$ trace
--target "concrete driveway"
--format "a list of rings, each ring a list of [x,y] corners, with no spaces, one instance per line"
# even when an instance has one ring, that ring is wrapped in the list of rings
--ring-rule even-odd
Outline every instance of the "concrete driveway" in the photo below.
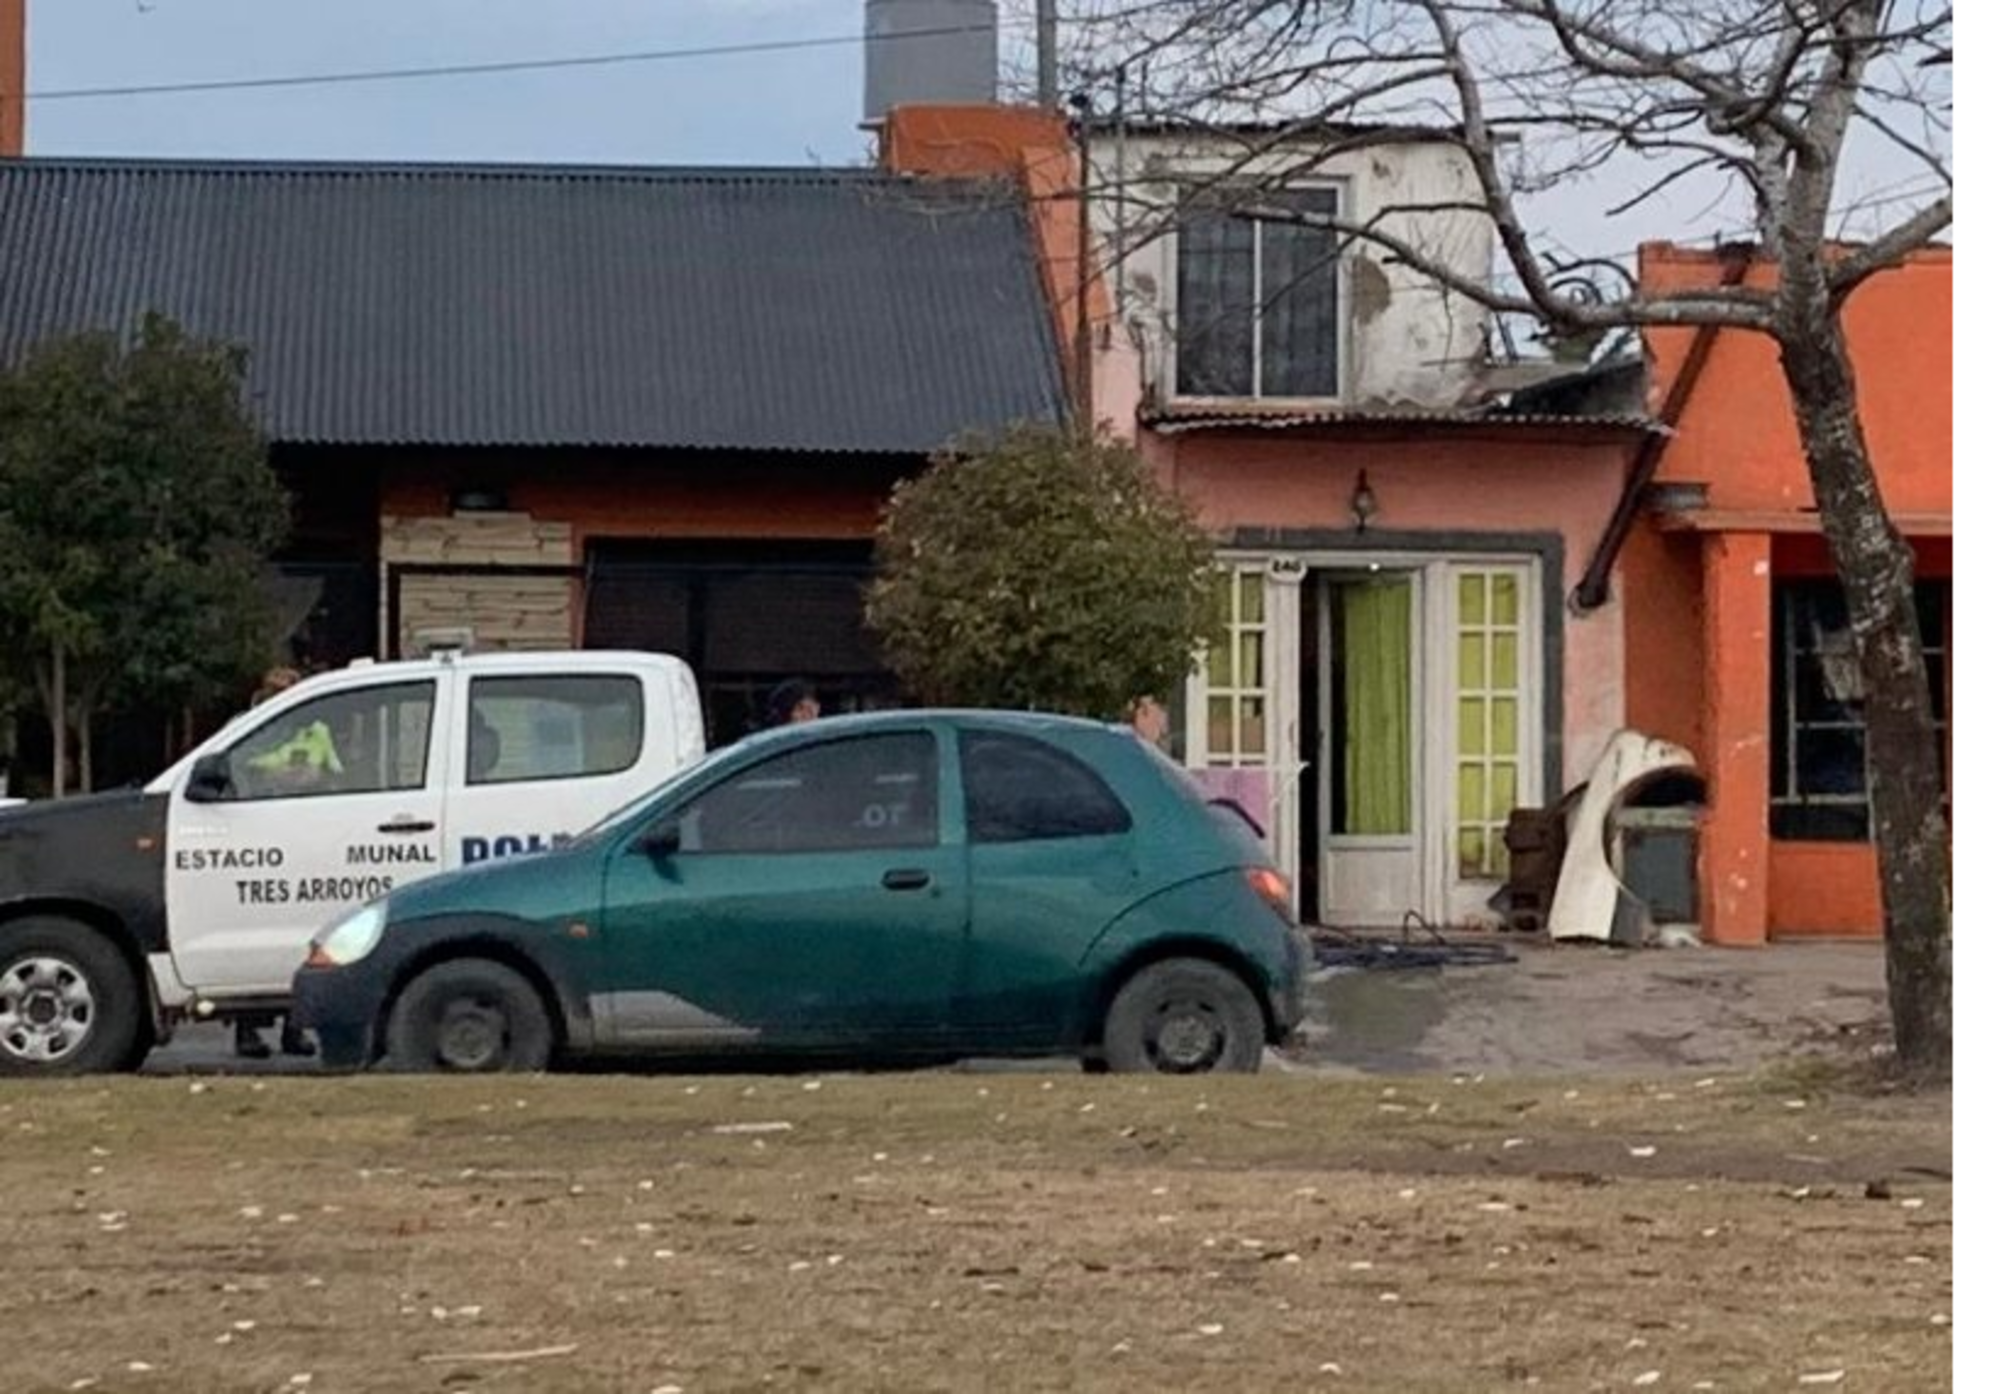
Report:
[[[1646,1072],[1666,1068],[1740,1069],[1811,1047],[1871,1038],[1887,1018],[1883,950],[1878,942],[1795,942],[1754,949],[1693,948],[1625,950],[1593,945],[1558,945],[1525,937],[1503,939],[1519,956],[1514,964],[1324,974],[1312,986],[1306,1041],[1287,1053],[1294,1066],[1343,1074]]]

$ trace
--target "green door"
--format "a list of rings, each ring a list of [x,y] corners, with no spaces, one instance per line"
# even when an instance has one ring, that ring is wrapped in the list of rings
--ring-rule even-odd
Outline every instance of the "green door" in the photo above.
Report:
[[[971,946],[964,1009],[970,1034],[984,1047],[1037,1046],[1076,1038],[1083,1029],[1077,967],[1100,931],[1136,900],[1138,877],[1130,813],[1104,781],[1078,759],[1039,740],[1000,732],[970,730],[959,738],[973,886]]]
[[[942,814],[937,740],[925,729],[824,740],[774,756],[696,795],[668,816],[680,836],[677,850],[620,852],[606,867],[600,1007],[618,1044],[704,1046],[756,1041],[767,1045],[915,1048],[942,1043],[956,1027],[953,1008],[963,965],[969,901],[964,849]]]

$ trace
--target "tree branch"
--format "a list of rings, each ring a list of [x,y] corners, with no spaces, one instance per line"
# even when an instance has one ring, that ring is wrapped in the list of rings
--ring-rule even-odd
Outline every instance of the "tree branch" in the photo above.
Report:
[[[1909,254],[1930,242],[1951,226],[1953,221],[1953,195],[1945,195],[1858,251],[1835,262],[1828,274],[1829,283],[1835,294],[1849,292],[1870,276],[1893,266]]]

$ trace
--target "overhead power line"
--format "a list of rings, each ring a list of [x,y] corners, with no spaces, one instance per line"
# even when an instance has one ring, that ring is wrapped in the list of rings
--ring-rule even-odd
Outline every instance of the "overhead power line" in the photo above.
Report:
[[[876,35],[837,35],[684,48],[403,68],[29,91],[25,95],[28,102],[41,102],[387,82],[652,63],[857,46],[873,41],[898,41],[991,32],[994,25],[980,24],[906,30]]]

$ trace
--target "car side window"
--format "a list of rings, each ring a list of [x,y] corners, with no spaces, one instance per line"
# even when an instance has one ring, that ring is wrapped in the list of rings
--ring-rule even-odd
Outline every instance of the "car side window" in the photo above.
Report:
[[[683,854],[819,852],[932,847],[938,842],[937,756],[934,738],[926,733],[898,733],[828,741],[768,759],[696,797],[678,816]]]
[[[436,684],[426,681],[372,687],[333,693],[297,706],[262,723],[230,747],[225,756],[230,775],[230,797],[235,800],[260,800],[423,789],[426,782]]]
[[[1101,778],[1075,757],[1035,739],[992,732],[966,732],[959,738],[966,788],[968,830],[972,842],[998,843],[1114,835],[1129,831],[1132,825],[1128,810]]]
[[[518,676],[475,677],[470,684],[470,714],[466,732],[465,767],[467,784],[482,785],[612,775],[632,768],[639,759],[644,737],[644,701],[641,680],[625,674],[539,674]]]

